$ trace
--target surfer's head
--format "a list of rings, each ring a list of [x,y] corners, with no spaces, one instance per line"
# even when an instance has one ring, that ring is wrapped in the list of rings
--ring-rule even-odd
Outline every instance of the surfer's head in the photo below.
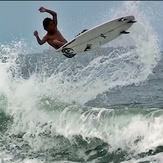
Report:
[[[43,21],[43,26],[46,31],[50,31],[54,30],[54,23],[52,19],[47,17],[47,19],[46,17]]]

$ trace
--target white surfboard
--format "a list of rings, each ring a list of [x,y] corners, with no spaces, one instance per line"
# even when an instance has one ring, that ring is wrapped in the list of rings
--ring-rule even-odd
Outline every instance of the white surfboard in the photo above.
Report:
[[[95,48],[99,46],[103,45],[109,42],[123,34],[127,34],[130,32],[126,32],[133,24],[134,23],[136,22],[134,16],[130,15],[132,16],[127,16],[119,18],[109,21],[106,22],[90,29],[80,34],[70,41],[58,49],[57,52],[61,52],[64,55],[69,58],[71,58],[77,54],[80,54]]]

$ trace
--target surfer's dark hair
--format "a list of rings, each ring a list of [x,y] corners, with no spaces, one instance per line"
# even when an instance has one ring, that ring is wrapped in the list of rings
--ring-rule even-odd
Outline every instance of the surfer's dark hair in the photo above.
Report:
[[[47,28],[50,22],[53,21],[52,19],[47,17],[47,19],[46,17],[43,21],[43,26],[46,31],[47,29]]]

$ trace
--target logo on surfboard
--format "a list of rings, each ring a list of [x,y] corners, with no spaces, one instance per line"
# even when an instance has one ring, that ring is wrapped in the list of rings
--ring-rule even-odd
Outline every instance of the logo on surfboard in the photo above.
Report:
[[[104,35],[104,34],[99,35],[104,38],[105,40],[107,36]]]
[[[64,48],[63,47],[62,52],[68,54],[73,54],[74,50],[71,48]]]

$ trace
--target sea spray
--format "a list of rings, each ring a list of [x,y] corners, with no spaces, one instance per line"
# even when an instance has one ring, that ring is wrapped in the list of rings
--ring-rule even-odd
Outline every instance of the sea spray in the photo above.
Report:
[[[5,62],[1,62],[0,67],[1,80],[0,81],[0,91],[4,101],[1,106],[2,111],[6,112],[6,115],[12,117],[12,124],[7,126],[7,129],[1,138],[3,142],[1,150],[1,158],[7,158],[14,162],[31,162],[36,158],[45,162],[52,162],[60,160],[71,160],[80,162],[114,162],[119,162],[133,158],[137,159],[146,155],[151,151],[156,152],[157,147],[162,144],[162,112],[157,108],[150,109],[146,108],[124,108],[124,105],[120,105],[120,109],[115,110],[108,104],[107,108],[101,107],[101,108],[83,105],[98,96],[102,97],[101,101],[110,98],[106,95],[104,99],[105,92],[110,92],[114,87],[122,88],[125,86],[131,86],[148,80],[148,76],[151,74],[153,69],[157,64],[160,58],[159,45],[155,35],[145,13],[140,12],[139,6],[142,2],[124,2],[123,7],[116,10],[115,17],[121,16],[124,14],[133,14],[138,22],[133,25],[128,36],[124,35],[103,47],[82,55],[71,59],[67,59],[53,51],[38,55],[34,54],[26,54],[20,59],[20,53],[23,54],[24,49],[20,49],[24,44],[20,46],[15,45],[15,47],[10,46],[3,47],[7,57]],[[25,77],[25,72],[22,76],[22,67],[27,69],[26,74],[30,69],[30,73]],[[131,42],[134,48],[129,48],[127,39]],[[29,61],[28,67],[23,67],[24,61]],[[123,46],[124,50],[117,48],[117,44]],[[113,99],[118,101],[119,99]]]

